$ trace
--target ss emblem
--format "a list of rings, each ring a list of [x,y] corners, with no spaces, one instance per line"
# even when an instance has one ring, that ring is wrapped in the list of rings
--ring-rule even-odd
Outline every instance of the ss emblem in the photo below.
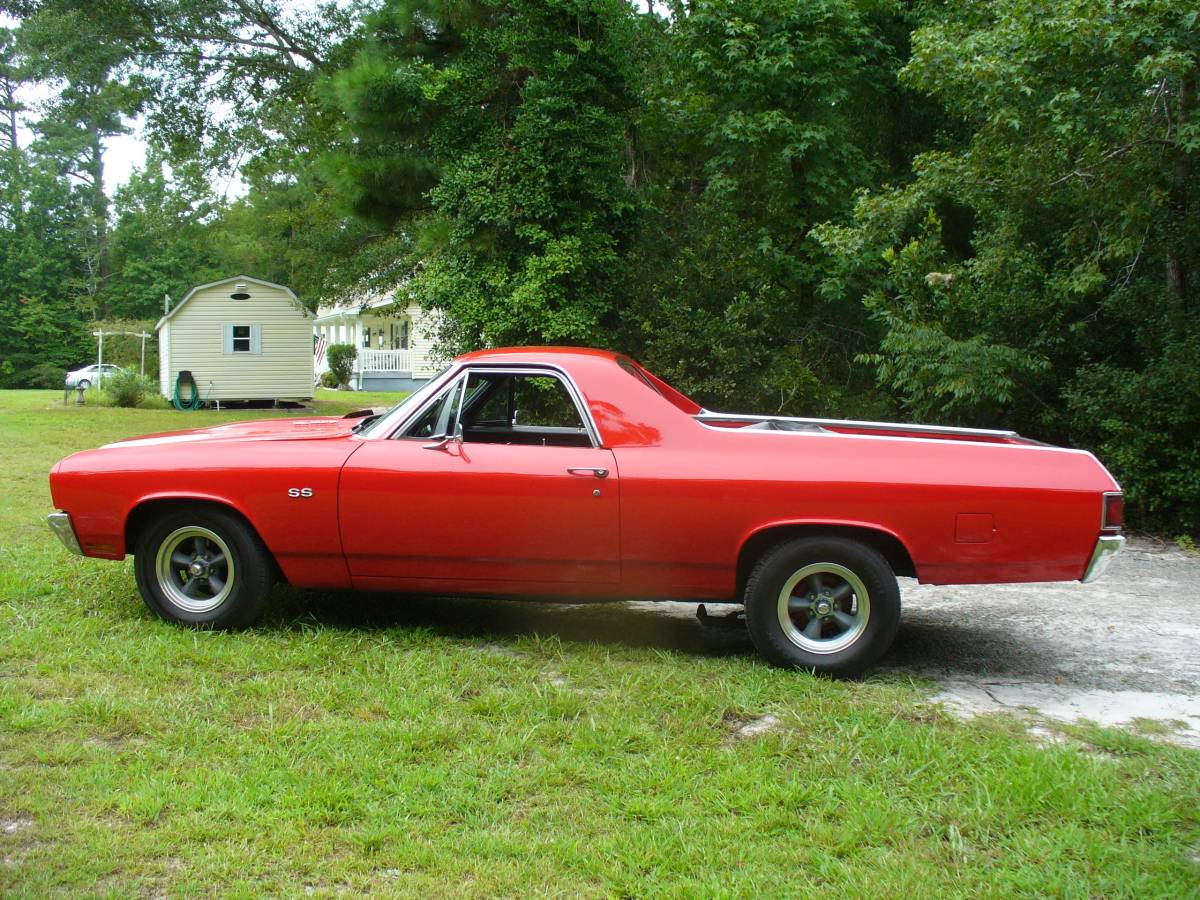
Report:
[[[289,498],[309,498],[313,496],[313,490],[310,488],[304,487],[306,488],[289,488],[287,493],[288,493]]]

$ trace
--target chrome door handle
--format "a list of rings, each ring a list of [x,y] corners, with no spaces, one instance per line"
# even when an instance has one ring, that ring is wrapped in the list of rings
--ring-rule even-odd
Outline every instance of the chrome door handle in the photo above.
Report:
[[[608,477],[609,471],[604,468],[584,467],[567,468],[568,473],[575,475],[581,475],[592,474],[594,477],[602,479]]]

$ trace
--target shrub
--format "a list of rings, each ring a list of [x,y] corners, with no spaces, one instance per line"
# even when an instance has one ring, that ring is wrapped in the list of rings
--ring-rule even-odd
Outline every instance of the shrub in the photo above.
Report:
[[[331,371],[326,371],[321,374],[320,379],[321,386],[325,388],[338,388],[338,383],[337,376]]]
[[[21,380],[25,387],[43,389],[63,389],[65,384],[65,371],[63,367],[47,363],[40,363],[30,367]]]
[[[128,408],[137,407],[147,393],[153,392],[153,382],[149,379],[132,371],[125,371],[105,377],[103,381],[103,391],[110,403],[115,406]]]
[[[356,359],[357,353],[355,346],[348,344],[334,344],[329,346],[327,351],[330,370],[336,380],[338,386],[348,385],[352,374],[354,360]]]

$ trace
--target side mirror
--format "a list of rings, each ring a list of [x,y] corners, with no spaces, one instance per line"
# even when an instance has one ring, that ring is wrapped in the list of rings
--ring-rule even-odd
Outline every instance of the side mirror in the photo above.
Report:
[[[422,445],[424,449],[435,450],[446,450],[452,443],[459,445],[463,444],[464,429],[461,420],[455,424],[453,434],[446,434],[434,436],[434,442]]]

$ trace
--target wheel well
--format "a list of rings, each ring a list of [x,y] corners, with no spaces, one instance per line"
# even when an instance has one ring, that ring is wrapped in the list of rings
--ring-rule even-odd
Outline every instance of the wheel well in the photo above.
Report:
[[[133,553],[138,537],[142,530],[157,518],[167,513],[185,509],[205,508],[223,512],[239,519],[258,536],[273,563],[277,580],[286,580],[273,554],[262,539],[254,525],[240,511],[228,504],[216,501],[190,498],[165,498],[145,501],[134,507],[127,516],[125,524],[125,548],[127,553]]]
[[[768,528],[754,534],[745,543],[740,550],[737,563],[737,599],[742,597],[746,582],[755,563],[770,549],[782,543],[799,538],[817,536],[835,536],[859,541],[872,547],[883,555],[897,577],[915,577],[916,569],[908,550],[900,540],[886,532],[866,527],[843,526],[818,524],[801,525],[784,525]]]

